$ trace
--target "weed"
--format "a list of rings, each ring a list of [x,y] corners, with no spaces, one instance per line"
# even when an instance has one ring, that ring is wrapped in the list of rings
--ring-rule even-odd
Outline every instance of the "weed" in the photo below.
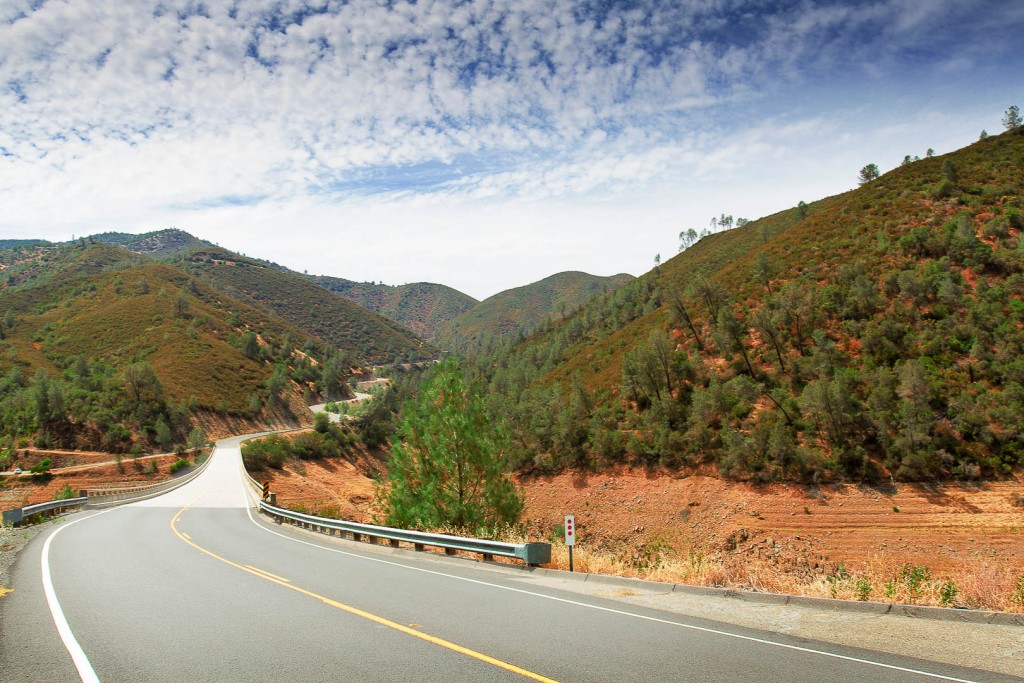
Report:
[[[923,587],[926,582],[931,580],[931,574],[927,567],[920,565],[915,565],[905,564],[901,567],[900,574],[900,578],[907,588],[908,598],[911,604],[915,604],[920,597]]]
[[[1010,601],[1024,607],[1024,574],[1020,575],[1015,582],[1013,593]]]
[[[808,506],[804,506],[804,508],[803,509],[805,514],[810,515],[811,513],[811,512]]]
[[[885,595],[887,599],[891,600],[895,597],[897,589],[897,584],[895,580],[890,579],[885,582],[884,587]]]
[[[871,579],[865,576],[862,576],[857,579],[855,586],[857,593],[858,600],[863,601],[868,601],[871,595],[873,589],[873,585]]]
[[[896,513],[900,512],[900,508],[899,507],[894,505],[892,508],[893,512]]]
[[[946,607],[950,607],[955,603],[960,592],[954,581],[949,580],[941,585],[939,593],[941,606]]]

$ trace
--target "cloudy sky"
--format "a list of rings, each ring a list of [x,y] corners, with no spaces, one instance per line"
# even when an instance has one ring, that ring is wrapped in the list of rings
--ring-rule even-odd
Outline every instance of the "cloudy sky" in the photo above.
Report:
[[[440,281],[479,298],[565,270],[640,274],[677,251],[678,233],[722,213],[751,219],[856,186],[857,171],[868,162],[888,171],[907,154],[945,153],[976,140],[981,129],[997,132],[1006,107],[1024,102],[1020,36],[1024,34],[1024,4],[1005,0],[877,0],[872,2],[696,0],[349,1],[3,0],[0,4],[0,237],[62,239],[109,230],[137,232],[176,227],[241,252],[314,273],[393,283]]]

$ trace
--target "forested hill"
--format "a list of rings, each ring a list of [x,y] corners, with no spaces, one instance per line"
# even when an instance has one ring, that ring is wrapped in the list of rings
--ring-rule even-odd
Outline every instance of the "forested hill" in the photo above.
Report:
[[[501,292],[481,302],[443,326],[434,336],[435,343],[443,349],[460,352],[490,343],[493,337],[506,337],[531,331],[555,316],[562,317],[596,297],[634,280],[633,276],[626,274],[602,277],[574,271],[556,274],[534,283]]]
[[[515,466],[537,470],[631,462],[676,468],[714,464],[726,475],[759,479],[921,480],[1000,477],[1024,463],[1024,240],[1021,236],[1024,186],[1024,135],[1005,133],[944,156],[913,161],[844,194],[792,208],[703,239],[637,281],[600,298],[566,320],[552,323],[521,343],[492,348],[472,360],[489,388],[493,414],[509,417],[520,444]]]
[[[352,370],[321,341],[260,308],[239,301],[178,269],[117,247],[83,240],[61,245],[44,245],[1,252],[4,268],[0,288],[0,451],[13,444],[128,452],[166,451],[184,442],[198,424],[225,423],[251,431],[309,420],[304,402],[350,395],[344,383]]]
[[[307,276],[316,284],[351,300],[368,309],[399,323],[424,339],[432,339],[440,328],[478,303],[475,299],[459,291],[444,285],[429,283],[416,283],[397,286],[352,281],[340,278],[325,276]]]
[[[318,286],[303,276],[270,263],[245,257],[221,248],[213,247],[190,252],[176,261],[182,268],[241,301],[263,308],[347,354],[352,363],[361,365],[426,360],[436,357],[437,350],[400,325],[366,309],[347,299]]]

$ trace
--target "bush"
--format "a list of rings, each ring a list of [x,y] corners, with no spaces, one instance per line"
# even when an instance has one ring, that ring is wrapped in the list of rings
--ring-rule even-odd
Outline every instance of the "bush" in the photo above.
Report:
[[[255,471],[262,470],[269,466],[276,469],[280,469],[291,452],[291,446],[286,439],[278,435],[271,435],[264,438],[247,442],[242,446],[242,455],[245,466],[248,470]]]
[[[38,464],[30,469],[31,474],[44,474],[49,472],[51,465],[51,458],[46,458]]]
[[[75,498],[76,494],[69,483],[66,483],[63,487],[56,492],[54,498],[56,500],[65,500]]]
[[[187,467],[191,464],[189,460],[183,458],[178,460],[170,465],[169,471],[172,475],[183,469]]]

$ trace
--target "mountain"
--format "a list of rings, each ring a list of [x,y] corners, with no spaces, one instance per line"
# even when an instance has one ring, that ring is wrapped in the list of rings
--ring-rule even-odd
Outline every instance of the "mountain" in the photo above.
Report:
[[[398,286],[380,285],[372,283],[359,283],[339,278],[324,276],[310,276],[311,280],[320,286],[347,298],[406,327],[424,339],[432,339],[442,326],[470,309],[478,303],[475,299],[450,287],[431,283],[417,283]]]
[[[970,479],[1006,476],[1024,462],[1024,136],[1009,133],[985,139],[952,154],[910,162],[850,192],[795,207],[703,239],[641,278],[540,329],[528,339],[477,355],[471,365],[489,391],[495,417],[506,417],[520,442],[512,464],[527,470],[551,470],[569,466],[599,468],[622,462],[674,469],[712,466],[725,475],[763,481],[783,479],[811,482]]]
[[[595,276],[580,272],[563,272],[528,285],[501,292],[483,301],[443,326],[433,337],[439,347],[450,350],[461,350],[481,343],[490,336],[509,336],[521,331],[528,332],[556,315],[562,317],[594,297],[613,290],[634,280],[633,276],[626,274],[604,277]]]
[[[293,424],[309,416],[302,395],[342,391],[343,369],[332,365],[324,343],[262,309],[236,300],[175,267],[117,247],[84,241],[41,248],[6,269],[0,296],[0,433],[22,442],[32,438],[38,447],[92,448],[113,451],[164,449],[183,442],[193,427],[202,423],[213,434],[238,428]]]
[[[164,260],[173,258],[194,250],[215,247],[212,243],[195,237],[184,231],[174,228],[170,228],[136,235],[127,233],[111,232],[97,234],[87,238],[96,242],[119,246],[136,253],[144,254],[158,260]]]
[[[270,263],[242,256],[218,247],[209,247],[189,252],[176,261],[182,268],[236,299],[264,309],[297,327],[348,354],[354,364],[374,364],[431,359],[436,356],[437,350],[400,325],[368,310],[348,299],[328,291],[303,276]]]
[[[5,250],[25,248],[46,245],[50,243],[44,240],[32,239],[0,239],[0,251]]]

